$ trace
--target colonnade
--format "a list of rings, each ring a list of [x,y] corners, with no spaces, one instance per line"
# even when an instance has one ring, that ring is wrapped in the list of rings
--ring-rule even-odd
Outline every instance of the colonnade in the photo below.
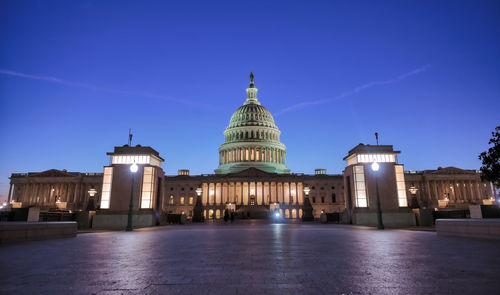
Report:
[[[290,205],[303,205],[303,186],[302,182],[260,182],[228,182],[202,183],[202,201],[203,205],[223,205],[229,203],[233,203],[237,205],[267,205],[275,203]]]
[[[13,186],[12,194],[8,199],[23,203],[23,206],[36,205],[42,207],[53,207],[58,199],[62,202],[68,202],[68,207],[70,206],[74,209],[85,209],[84,206],[87,200],[87,192],[91,186],[90,184],[81,182],[71,183],[41,183],[14,183],[10,185]],[[94,188],[97,192],[97,196],[99,196],[101,191],[100,186],[96,184]]]
[[[303,212],[304,211],[300,208],[298,209],[298,210],[295,208],[291,209],[278,209],[281,217],[287,219],[297,219],[302,218]],[[225,211],[230,209],[205,209],[203,213],[205,219],[221,219],[225,213]]]
[[[266,162],[277,163],[285,165],[285,151],[281,149],[277,148],[264,148],[244,147],[242,148],[237,148],[220,151],[219,159],[219,165],[237,162],[255,161],[260,162]]]
[[[491,193],[489,187],[479,180],[426,180],[417,185],[417,199],[431,201],[443,200],[444,198],[448,198],[452,202],[463,203],[472,202],[478,202],[491,196]],[[412,186],[407,183],[407,187]]]

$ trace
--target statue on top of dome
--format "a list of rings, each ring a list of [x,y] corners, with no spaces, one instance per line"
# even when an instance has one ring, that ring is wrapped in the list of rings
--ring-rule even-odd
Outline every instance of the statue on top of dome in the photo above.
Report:
[[[254,88],[254,76],[252,71],[250,74],[250,84],[249,88]]]

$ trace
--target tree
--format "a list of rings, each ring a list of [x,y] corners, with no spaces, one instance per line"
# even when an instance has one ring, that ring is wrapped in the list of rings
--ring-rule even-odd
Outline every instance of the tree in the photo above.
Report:
[[[492,134],[492,137],[489,141],[489,145],[494,145],[487,150],[487,151],[480,154],[479,158],[482,162],[482,166],[480,169],[482,173],[481,178],[483,180],[490,181],[494,183],[495,187],[500,188],[500,126],[497,126]]]

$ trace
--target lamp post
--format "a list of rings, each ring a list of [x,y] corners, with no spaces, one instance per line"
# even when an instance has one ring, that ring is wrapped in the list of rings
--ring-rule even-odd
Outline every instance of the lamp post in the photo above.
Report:
[[[195,191],[197,195],[197,196],[199,199],[202,193],[202,188],[200,187],[198,187]]]
[[[133,205],[133,196],[134,182],[134,178],[135,174],[138,170],[138,165],[135,163],[134,163],[130,166],[130,170],[132,174],[131,189],[130,199],[128,215],[128,220],[127,224],[126,231],[132,231],[133,229],[132,223]]]
[[[309,193],[311,189],[310,190],[309,186],[305,186],[303,190],[306,196],[304,199],[303,206],[303,211],[302,220],[305,221],[314,221],[313,208],[309,200]]]
[[[376,188],[377,206],[377,229],[381,229],[380,230],[384,229],[384,225],[383,225],[381,208],[380,201],[378,183],[378,171],[380,167],[378,163],[377,162],[373,162],[371,166],[371,168],[375,173]]]

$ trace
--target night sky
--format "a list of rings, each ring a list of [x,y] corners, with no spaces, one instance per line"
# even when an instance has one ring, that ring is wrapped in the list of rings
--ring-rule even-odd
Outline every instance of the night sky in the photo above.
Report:
[[[109,161],[106,155],[114,146],[126,144],[129,127],[134,131],[134,144],[153,146],[167,160],[163,167],[167,174],[176,174],[178,169],[190,169],[192,174],[211,173],[218,165],[218,149],[231,115],[245,100],[250,71],[254,72],[259,101],[271,111],[282,134],[281,140],[287,147],[287,166],[295,173],[313,173],[315,168],[327,168],[328,173],[340,174],[345,164],[341,159],[358,143],[375,143],[374,132],[380,132],[380,144],[391,144],[402,153],[399,158],[407,170],[435,169],[439,166],[479,169],[478,154],[487,149],[491,132],[500,122],[500,1],[123,1],[4,1],[0,3],[0,199],[6,199],[10,173],[41,171],[53,168],[84,172],[102,172]]]

